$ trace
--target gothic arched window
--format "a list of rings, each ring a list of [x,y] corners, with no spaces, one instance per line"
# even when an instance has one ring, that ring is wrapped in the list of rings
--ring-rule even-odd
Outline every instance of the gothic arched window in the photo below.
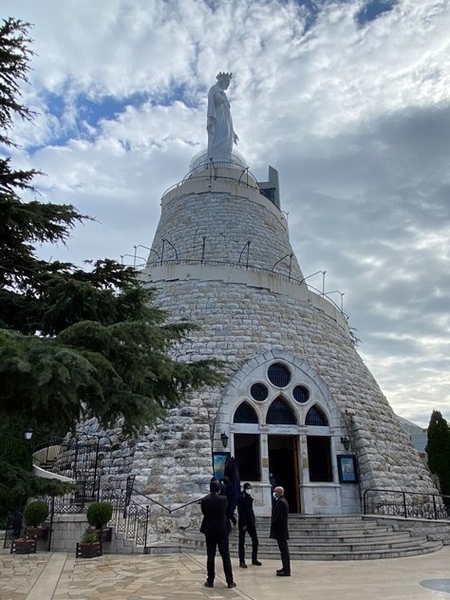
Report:
[[[328,420],[324,412],[318,405],[311,407],[306,416],[305,424],[312,426],[329,426]]]
[[[239,406],[235,412],[233,422],[236,423],[258,423],[258,417],[256,412],[253,408],[248,402],[244,401]]]
[[[293,410],[283,398],[277,397],[271,404],[267,414],[266,423],[269,424],[296,424],[297,422],[295,414]]]

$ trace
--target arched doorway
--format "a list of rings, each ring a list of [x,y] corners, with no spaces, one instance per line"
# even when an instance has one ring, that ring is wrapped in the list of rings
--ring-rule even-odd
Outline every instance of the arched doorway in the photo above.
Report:
[[[300,494],[299,493],[300,486],[298,462],[298,436],[286,435],[268,434],[268,449],[269,471],[272,475],[271,487],[275,484],[283,487],[285,491],[285,496],[291,512],[297,513],[301,512]]]

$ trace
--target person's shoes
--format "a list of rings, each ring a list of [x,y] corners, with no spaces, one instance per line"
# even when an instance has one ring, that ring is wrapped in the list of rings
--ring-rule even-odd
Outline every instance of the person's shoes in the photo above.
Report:
[[[204,584],[205,587],[209,588],[213,588],[214,586],[214,584],[212,582],[206,581]]]
[[[287,572],[283,570],[280,570],[276,572],[276,575],[279,576],[291,576],[291,573],[289,572]]]
[[[284,569],[280,569],[276,571],[277,574],[285,572],[284,571]]]
[[[240,561],[239,566],[240,568],[244,568],[244,569],[248,568],[245,562],[246,561]]]
[[[259,566],[263,565],[262,564],[259,560],[254,560],[253,562],[252,560],[252,565]]]
[[[228,588],[232,588],[236,587],[236,583],[233,581],[229,583],[228,584]]]

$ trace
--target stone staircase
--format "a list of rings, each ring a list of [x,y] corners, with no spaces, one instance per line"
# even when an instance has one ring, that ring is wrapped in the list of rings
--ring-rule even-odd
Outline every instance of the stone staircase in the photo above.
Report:
[[[416,534],[407,530],[399,531],[389,524],[377,524],[377,520],[358,515],[352,516],[310,516],[291,514],[289,520],[290,539],[288,543],[292,560],[359,560],[383,558],[396,558],[429,553],[439,550],[443,545],[441,540],[429,541],[426,535]],[[260,516],[257,520],[257,529],[259,541],[258,558],[279,559],[279,553],[276,541],[269,538],[270,518]],[[179,545],[181,551],[193,553],[206,553],[204,537],[200,532],[188,530],[182,534],[172,535],[171,546],[174,552],[174,545]],[[230,552],[233,558],[238,557],[238,538],[237,527],[230,533]],[[250,558],[251,542],[247,535],[246,556]]]

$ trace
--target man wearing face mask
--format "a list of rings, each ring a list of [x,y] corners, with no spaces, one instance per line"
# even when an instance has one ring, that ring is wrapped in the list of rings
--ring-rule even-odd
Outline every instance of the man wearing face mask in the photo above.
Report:
[[[282,569],[276,571],[276,576],[291,576],[290,563],[290,558],[288,544],[289,535],[288,528],[288,520],[289,508],[288,503],[284,496],[284,489],[280,486],[276,486],[273,492],[273,495],[275,502],[272,508],[270,538],[278,540],[277,541],[280,552],[282,564]]]
[[[252,489],[250,483],[245,483],[243,487],[243,491],[239,496],[237,505],[238,509],[239,546],[239,566],[242,568],[247,568],[245,560],[245,536],[248,532],[252,541],[252,564],[260,567],[262,563],[257,559],[258,547],[258,540],[255,523],[255,517],[253,507]]]

